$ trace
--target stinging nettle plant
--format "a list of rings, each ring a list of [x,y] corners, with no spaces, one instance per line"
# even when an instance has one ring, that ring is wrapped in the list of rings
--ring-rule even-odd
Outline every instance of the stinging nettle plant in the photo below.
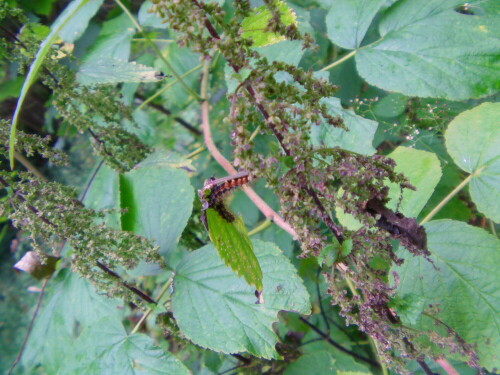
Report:
[[[450,262],[439,252],[452,234],[462,232],[485,244],[484,257],[492,255],[498,239],[452,220],[425,224],[442,207],[441,203],[420,222],[416,219],[442,175],[436,155],[387,144],[393,152],[388,156],[348,146],[341,138],[350,134],[361,142],[366,135],[352,124],[362,118],[341,107],[337,90],[326,71],[315,72],[274,55],[272,48],[292,41],[311,53],[318,49],[312,36],[302,30],[295,11],[285,1],[267,0],[259,8],[244,0],[222,5],[212,2],[155,0],[144,4],[138,16],[147,24],[146,11],[167,26],[177,46],[168,46],[174,62],[178,51],[194,51],[201,61],[201,93],[196,95],[177,72],[126,8],[117,1],[141,36],[160,57],[155,65],[164,67],[201,108],[201,131],[176,117],[197,143],[201,132],[210,153],[225,170],[245,179],[224,186],[232,178],[208,179],[198,192],[201,202],[195,201],[189,178],[197,173],[204,176],[202,161],[195,166],[188,158],[204,150],[197,149],[187,158],[163,152],[141,132],[138,117],[120,96],[131,88],[107,86],[120,82],[159,82],[160,72],[112,56],[86,57],[76,73],[69,67],[78,61],[65,50],[54,45],[40,57],[43,46],[55,43],[56,27],[41,34],[18,12],[3,4],[0,15],[14,14],[25,27],[22,33],[1,43],[9,58],[33,79],[38,71],[42,84],[53,92],[51,103],[67,126],[87,135],[100,162],[81,198],[77,200],[75,190],[59,183],[45,181],[27,172],[0,172],[0,182],[6,193],[1,202],[3,214],[17,227],[26,231],[43,265],[49,254],[62,258],[55,276],[56,288],[77,287],[78,282],[63,273],[68,265],[110,297],[121,298],[147,310],[128,336],[119,318],[106,313],[92,321],[76,311],[67,319],[84,322],[71,355],[102,359],[94,363],[58,364],[60,373],[72,373],[93,366],[100,372],[114,361],[113,350],[144,369],[156,363],[172,373],[188,373],[188,369],[171,354],[153,351],[151,338],[137,333],[152,313],[172,346],[197,358],[202,348],[235,356],[250,371],[295,374],[300,362],[335,361],[330,354],[309,352],[301,356],[301,328],[285,315],[273,331],[280,310],[311,314],[308,292],[292,264],[273,243],[248,238],[243,220],[226,207],[226,192],[249,181],[265,185],[279,204],[279,216],[253,195],[248,194],[264,215],[292,235],[300,251],[297,262],[315,264],[319,309],[328,331],[330,320],[344,335],[346,326],[354,325],[369,338],[376,361],[334,343],[339,352],[371,365],[371,371],[387,373],[386,365],[401,373],[409,372],[408,362],[414,359],[425,373],[432,373],[425,360],[442,361],[445,356],[465,360],[470,367],[491,369],[494,361],[477,356],[495,346],[481,341],[478,348],[466,341],[439,299],[424,300],[412,283],[410,267],[426,269],[426,276],[440,275]],[[485,103],[459,116],[445,134],[448,155],[439,157],[469,174],[460,188],[471,182],[471,199],[485,217],[495,218],[495,202],[485,202],[484,186],[491,186],[488,176],[497,172],[494,147],[483,139],[498,139],[498,132],[487,122],[499,112],[494,103]],[[48,140],[15,129],[20,103],[12,123],[1,121],[2,161],[13,161],[14,149],[30,156],[35,152],[57,164],[66,162],[66,155],[51,148]],[[84,198],[95,179],[103,178],[113,191],[113,209],[101,211],[84,207]],[[353,44],[338,30],[338,45],[355,51],[358,70],[366,74],[365,55],[374,52],[392,26],[381,20],[380,40],[364,46]],[[216,149],[210,133],[209,115],[224,107],[221,123],[233,157],[231,165]],[[82,9],[89,20],[97,10],[100,2],[75,1],[54,25],[61,27]],[[113,329],[123,346],[107,340],[107,355],[95,348],[89,337],[103,329]],[[413,98],[397,113],[407,121],[424,124],[418,117],[420,99]],[[379,13],[387,17],[404,17],[401,8],[415,6],[413,0],[401,0]],[[479,122],[478,136],[468,144],[486,146],[462,150],[469,123]],[[137,100],[167,114],[174,113],[149,99],[135,86]],[[166,282],[157,298],[149,297],[152,277]],[[483,86],[473,95],[456,89],[456,98],[481,97],[493,91]],[[326,295],[341,319],[334,322],[323,305]],[[227,100],[220,99],[219,81],[210,78],[224,74]],[[383,4],[365,6],[372,13],[360,41]],[[464,10],[451,2],[437,8],[462,15]],[[314,319],[299,319],[331,342],[331,337],[314,325]],[[444,136],[444,119],[429,137]],[[349,367],[336,367],[339,372],[359,370],[354,360]],[[461,163],[464,155],[478,155],[474,163]],[[418,171],[412,163],[436,172],[435,176]],[[333,5],[327,26],[344,23],[339,17],[332,21]],[[46,351],[29,342],[30,354]],[[409,94],[392,82],[388,89]],[[187,137],[173,136],[181,148]],[[111,307],[115,302],[90,299]],[[276,332],[289,332],[277,342]],[[458,242],[457,249],[467,249],[465,242]],[[430,283],[421,276],[417,284]],[[413,131],[411,124],[400,131]],[[255,305],[254,288],[260,304]],[[92,355],[83,355],[88,346]],[[325,294],[320,295],[320,280]]]

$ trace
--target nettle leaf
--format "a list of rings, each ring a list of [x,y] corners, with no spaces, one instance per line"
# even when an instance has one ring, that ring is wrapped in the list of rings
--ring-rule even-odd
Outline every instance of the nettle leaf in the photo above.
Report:
[[[430,222],[424,225],[427,233],[427,243],[435,266],[421,257],[415,257],[401,251],[397,255],[406,259],[402,266],[391,269],[399,274],[400,283],[397,289],[397,295],[401,298],[408,298],[407,295],[414,295],[424,299],[424,306],[438,305],[440,312],[438,318],[453,328],[467,343],[476,344],[481,365],[491,370],[500,366],[498,355],[500,351],[500,297],[498,265],[500,261],[500,240],[482,229],[452,220],[439,220]],[[420,319],[415,328],[435,330],[434,320]]]
[[[112,58],[122,60],[128,60],[130,56],[130,46],[131,40],[135,32],[134,26],[130,19],[125,13],[121,15],[103,23],[103,26],[98,37],[88,50],[82,60],[87,64],[96,63],[104,59],[104,60]]]
[[[174,250],[191,214],[194,195],[194,190],[184,169],[190,163],[176,154],[158,151],[151,155],[143,162],[127,173],[120,177],[121,208],[128,210],[122,216],[121,221],[122,229],[134,232],[154,240],[159,247],[159,253],[167,258]]]
[[[184,335],[196,344],[215,351],[226,353],[248,352],[258,357],[279,358],[274,346],[278,340],[271,326],[276,321],[279,310],[293,311],[302,314],[309,314],[311,308],[307,291],[296,270],[290,262],[274,244],[257,240],[253,242],[254,250],[263,272],[264,304],[256,304],[255,290],[229,270],[217,255],[213,246],[209,245],[186,255],[178,266],[174,280],[175,287],[172,299],[172,308],[176,321]]]
[[[76,75],[77,82],[82,85],[113,84],[123,82],[156,82],[160,81],[165,77],[162,73],[150,67],[134,62],[130,62],[113,58],[108,58],[97,61],[86,62],[81,65],[79,70]]]
[[[421,0],[404,0],[395,2],[382,18],[379,29],[381,37],[378,41],[360,48],[355,57],[358,73],[371,84],[387,90],[399,92],[409,96],[436,97],[458,100],[484,97],[497,91],[500,87],[500,76],[498,72],[500,68],[500,24],[498,15],[486,12],[487,5],[497,0],[473,1],[469,3],[473,15],[460,13],[456,7],[464,3],[456,0],[429,0],[423,5]],[[344,14],[335,14],[336,17],[344,17]]]
[[[451,122],[445,134],[446,148],[455,163],[463,170],[472,175],[469,187],[470,194],[479,211],[496,222],[500,222],[500,129],[498,121],[500,117],[500,103],[484,103],[471,110],[463,112]]]
[[[271,13],[265,5],[255,8],[252,14],[244,19],[241,23],[241,27],[243,31],[242,37],[252,39],[254,47],[259,47],[272,44],[285,40],[285,36],[271,32],[266,32],[265,30],[272,16]],[[296,23],[296,16],[293,9],[289,8],[284,1],[278,0],[272,1],[277,5],[280,11],[280,20],[284,25],[288,26]]]
[[[144,334],[136,334],[128,336],[120,321],[104,318],[82,332],[76,343],[74,352],[69,360],[65,361],[65,365],[60,373],[69,375],[86,374],[90,375],[107,374],[130,374],[153,375],[187,375],[191,373],[181,362],[168,352],[154,346],[152,339]]]
[[[357,115],[352,111],[347,110],[343,108],[338,98],[331,97],[320,99],[320,103],[327,106],[330,115],[341,117],[348,131],[343,129],[334,127],[324,121],[319,125],[313,125],[311,129],[311,141],[315,146],[328,147],[338,147],[365,155],[373,155],[376,151],[373,145],[373,139],[378,126],[377,122],[362,117]]]
[[[230,222],[224,219],[215,209],[209,208],[205,211],[206,215],[210,237],[220,257],[228,267],[230,267],[239,277],[243,276],[248,284],[254,286],[258,291],[262,291],[262,272],[258,261],[254,253],[252,243],[249,237],[244,223],[240,217],[234,215],[234,221]]]
[[[404,189],[402,199],[398,208],[398,203],[401,196],[401,190],[398,184],[389,183],[389,198],[391,199],[387,206],[393,210],[397,210],[408,217],[417,217],[432,195],[434,190],[441,178],[442,172],[439,160],[435,153],[400,146],[387,156],[391,158],[396,162],[395,172],[402,173],[409,179],[409,181],[416,189],[415,191],[408,189]]]
[[[26,370],[42,365],[47,373],[57,373],[59,368],[70,358],[76,345],[75,340],[81,330],[91,326],[104,317],[108,317],[110,321],[120,322],[123,316],[123,301],[109,298],[97,294],[93,286],[86,280],[75,274],[65,270],[60,272],[49,284],[48,291],[35,323],[22,358],[22,363]],[[102,340],[101,336],[97,335],[95,340]]]
[[[330,40],[334,43],[343,48],[350,49],[354,49],[360,47],[362,41],[373,19],[380,8],[385,2],[385,0],[337,0],[332,3],[325,20],[327,27],[327,33]]]

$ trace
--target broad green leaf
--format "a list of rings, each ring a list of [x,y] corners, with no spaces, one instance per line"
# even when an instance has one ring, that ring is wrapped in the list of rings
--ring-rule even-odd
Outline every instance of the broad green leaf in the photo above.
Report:
[[[360,47],[362,41],[373,19],[380,8],[385,2],[385,0],[335,0],[332,4],[326,16],[327,33],[331,41],[341,47],[347,49],[354,49]]]
[[[438,220],[425,224],[428,245],[434,265],[422,258],[399,252],[398,256],[404,257],[405,261],[401,267],[392,267],[398,273],[400,281],[397,291],[398,296],[414,295],[424,299],[424,306],[438,305],[440,310],[438,318],[453,328],[467,343],[476,344],[481,365],[490,370],[500,367],[500,316],[498,312],[500,308],[500,279],[498,269],[500,262],[500,241],[482,229],[470,226],[464,223],[450,220]],[[434,322],[421,319],[415,328],[435,330]]]
[[[389,183],[389,198],[391,199],[387,207],[393,210],[397,210],[408,217],[417,217],[431,196],[442,175],[440,163],[436,155],[433,153],[400,146],[387,156],[396,161],[395,171],[405,175],[416,189],[415,191],[407,189],[403,190],[403,197],[399,206],[398,203],[401,195],[400,185]]]
[[[172,307],[175,318],[183,334],[197,345],[216,351],[225,353],[248,352],[255,356],[267,358],[279,358],[274,346],[278,340],[271,326],[277,320],[277,315],[280,310],[294,311],[303,314],[310,314],[309,295],[295,269],[288,260],[274,244],[260,241],[253,241],[254,250],[264,275],[264,304],[255,304],[254,289],[228,269],[217,255],[213,246],[209,245],[186,255],[177,268],[174,282],[175,286],[172,298]]]
[[[52,26],[49,34],[42,43],[30,67],[21,91],[13,117],[9,142],[9,157],[11,170],[14,168],[14,158],[16,129],[21,109],[30,87],[36,81],[37,75],[42,65],[44,59],[47,55],[52,45],[56,40],[59,35],[65,42],[71,42],[86,28],[89,20],[97,11],[103,0],[76,0],[69,4],[56,20]],[[78,19],[75,23],[68,24],[69,20]],[[83,26],[78,29],[75,29],[79,26]]]
[[[192,374],[182,363],[171,354],[155,346],[151,338],[143,334],[136,334],[128,336],[120,321],[104,318],[82,332],[75,344],[75,349],[69,360],[65,361],[65,365],[60,373],[70,375],[128,374],[155,375],[187,375]]]
[[[446,145],[448,152],[456,164],[463,170],[472,175],[469,187],[471,197],[479,211],[496,222],[500,222],[500,103],[484,103],[471,110],[463,112],[451,122],[445,134]]]
[[[175,250],[179,238],[191,214],[194,192],[186,172],[181,168],[190,163],[176,155],[158,151],[150,156],[143,162],[120,178],[121,208],[128,210],[121,218],[122,229],[130,231],[154,240],[159,247],[159,253],[168,258],[169,254]]]
[[[318,351],[318,352],[307,354],[302,355],[295,361],[290,364],[285,370],[284,375],[302,375],[306,374],[311,375],[330,375],[336,373],[335,360],[332,356],[332,354],[326,351]]]
[[[374,43],[360,48],[355,56],[358,71],[369,83],[386,90],[399,92],[409,96],[436,97],[458,100],[483,97],[493,93],[500,89],[500,76],[498,72],[500,68],[500,17],[496,14],[490,14],[484,9],[497,0],[475,1],[469,2],[471,9],[477,9],[475,16],[462,14],[455,9],[457,5],[462,5],[464,1],[452,0],[427,0],[423,5],[421,0],[403,0],[394,3],[381,20],[379,30],[381,38]]]
[[[108,58],[97,61],[87,62],[82,64],[76,76],[78,83],[82,85],[113,84],[121,82],[157,82],[163,79],[163,75],[153,68],[134,62],[130,62],[113,58]]]
[[[74,273],[63,271],[50,281],[44,301],[36,320],[25,351],[22,358],[22,364],[29,369],[41,364],[47,373],[57,373],[58,369],[67,361],[76,346],[75,339],[82,330],[93,325],[102,318],[107,317],[119,323],[123,316],[123,301],[108,298],[97,294],[93,286],[85,279]]]
[[[339,147],[351,151],[366,155],[372,155],[376,151],[372,144],[374,136],[378,126],[377,122],[367,119],[357,115],[352,111],[343,109],[339,99],[332,97],[319,100],[321,103],[326,105],[330,115],[339,116],[344,122],[344,124],[349,131],[334,127],[324,122],[319,125],[313,125],[311,132],[311,141],[314,146],[325,147]]]
[[[87,65],[98,64],[100,61],[114,59],[123,60],[127,61],[130,56],[130,46],[131,40],[135,32],[134,26],[130,19],[125,13],[121,15],[103,23],[103,26],[98,37],[86,53],[83,59],[84,64]]]
[[[242,37],[251,39],[253,42],[253,46],[260,47],[276,43],[285,40],[285,36],[271,32],[266,32],[265,30],[272,17],[271,13],[265,5],[264,5],[257,8],[247,17],[241,22],[242,33]],[[285,1],[277,0],[273,0],[273,4],[277,5],[280,11],[280,21],[287,26],[296,24],[296,17],[294,11],[286,5]]]
[[[239,277],[243,276],[248,284],[254,286],[258,291],[262,291],[262,272],[258,261],[254,253],[252,243],[249,237],[244,223],[240,217],[234,215],[234,221],[230,222],[221,216],[215,209],[210,208],[206,210],[206,215],[210,237],[219,255],[226,265],[232,269]]]

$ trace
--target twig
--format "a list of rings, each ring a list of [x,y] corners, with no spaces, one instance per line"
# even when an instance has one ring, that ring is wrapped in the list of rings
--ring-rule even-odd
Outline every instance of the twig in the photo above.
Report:
[[[46,278],[43,282],[34,312],[23,341],[18,353],[9,370],[7,375],[11,375],[14,369],[19,362],[21,358],[34,324],[34,322],[38,314],[44,294],[49,278]]]
[[[119,280],[124,287],[128,289],[139,297],[143,300],[149,303],[156,304],[157,304],[157,302],[149,296],[143,292],[136,288],[131,286],[126,282],[116,273],[100,262],[96,261],[97,266],[103,271],[109,275]]]
[[[14,155],[16,160],[35,176],[44,181],[47,181],[46,177],[23,155],[19,152],[18,151],[14,151]]]
[[[146,320],[153,310],[152,308],[148,308],[146,312],[141,318],[134,328],[131,332],[131,335],[135,334],[140,328],[143,322]],[[170,286],[173,280],[175,274],[172,271],[172,274],[166,283],[161,290],[158,296],[157,297],[158,302],[159,302]]]
[[[456,370],[447,360],[443,358],[444,359],[436,359],[435,362],[439,364],[448,375],[460,375]]]
[[[427,375],[434,375],[436,374],[432,371],[424,360],[417,360],[417,362],[422,369],[426,374]]]
[[[276,126],[273,121],[270,120],[271,116],[263,105],[257,99],[257,95],[253,87],[248,82],[244,86],[246,90],[252,99],[255,105],[259,110],[266,121],[267,124],[277,139],[286,155],[290,156],[291,154],[285,144],[284,136],[278,131]],[[341,244],[343,242],[343,238],[341,234],[341,231],[333,221],[324,207],[316,193],[312,188],[308,187],[305,190],[315,203],[322,215],[322,220]],[[205,18],[205,26],[214,39],[220,40],[220,37],[208,18]],[[240,70],[240,67],[233,63],[232,61],[228,60],[228,63],[237,74]],[[191,1],[198,7],[203,10],[203,6],[196,0]],[[204,104],[208,106],[208,104],[202,103],[202,117],[203,115],[203,108]],[[219,162],[223,168],[227,171],[226,167]],[[209,148],[207,143],[207,148]],[[292,229],[287,223],[287,224]]]
[[[355,358],[359,360],[369,364],[377,368],[380,368],[380,364],[368,358],[366,358],[352,351],[345,348],[330,338],[329,335],[322,331],[316,326],[308,321],[308,320],[301,316],[299,319],[311,328],[317,333],[325,340],[331,345],[343,352],[350,355]]]
[[[201,95],[205,100],[201,103],[202,115],[202,129],[206,146],[210,153],[219,164],[230,174],[238,173],[236,170],[231,164],[220,152],[215,145],[211,135],[209,119],[209,105],[206,99],[207,93],[209,61],[205,60],[203,70],[203,74],[201,88]],[[290,225],[286,222],[251,188],[247,186],[243,186],[242,189],[250,199],[257,207],[267,219],[272,221],[295,238],[298,236]]]
[[[173,119],[188,130],[197,136],[201,136],[202,132],[198,129],[181,118],[176,116]],[[151,107],[163,113],[169,117],[172,113],[170,110],[158,104],[151,102],[146,103]],[[144,102],[146,102],[147,98],[136,92],[135,96]]]
[[[335,61],[329,65],[322,68],[320,71],[325,71],[334,67],[338,65],[347,60],[356,54],[357,50],[354,50],[352,51],[341,58]]]

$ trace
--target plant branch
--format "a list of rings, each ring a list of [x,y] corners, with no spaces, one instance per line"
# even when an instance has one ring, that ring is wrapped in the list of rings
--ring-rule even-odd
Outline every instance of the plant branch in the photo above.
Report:
[[[131,332],[131,335],[135,334],[140,328],[143,323],[149,316],[153,310],[152,308],[148,308],[146,312],[141,318],[134,328]],[[158,296],[157,297],[157,301],[159,302],[170,286],[173,281],[174,275],[175,275],[172,271],[172,274],[161,290]]]
[[[157,104],[147,100],[150,100],[146,98],[145,97],[138,93],[134,95],[145,103],[148,101],[147,103],[149,106],[164,114],[168,116],[172,115],[172,112],[168,109],[158,104]],[[202,132],[198,129],[186,121],[179,117],[175,116],[173,119],[192,133],[197,136],[201,136]]]
[[[448,375],[460,375],[456,370],[447,360],[443,358],[444,359],[436,359],[435,362],[439,364]]]
[[[267,124],[277,139],[281,146],[284,152],[288,157],[291,154],[284,141],[284,136],[278,131],[276,126],[272,120],[271,122],[269,113],[265,107],[257,99],[257,95],[253,87],[248,82],[244,86],[248,93],[266,121]],[[323,221],[341,244],[343,241],[343,236],[341,235],[341,231],[333,221],[324,207],[316,193],[311,187],[307,187],[306,190],[307,194],[311,197],[321,213]],[[206,16],[204,24],[211,35],[214,39],[220,40],[220,37]],[[232,61],[228,60],[228,63],[237,74],[240,70],[240,67],[233,63]],[[201,9],[204,7],[196,0],[191,0],[195,5]],[[202,103],[202,109],[203,107],[204,103]]]
[[[472,178],[478,176],[479,174],[485,167],[482,167],[473,173],[468,176],[457,186],[427,215],[419,224],[422,225],[431,220],[441,209],[445,205],[463,188],[469,183]]]
[[[307,325],[322,337],[326,341],[331,345],[343,352],[350,355],[354,358],[369,364],[377,368],[380,368],[380,364],[368,358],[366,358],[352,351],[345,348],[330,338],[328,334],[322,331],[316,326],[308,321],[308,320],[301,316],[299,319]]]
[[[204,61],[203,74],[201,86],[201,95],[205,100],[201,103],[202,115],[202,129],[206,146],[210,153],[219,164],[230,174],[238,173],[232,165],[220,152],[213,141],[210,130],[209,115],[209,104],[207,100],[208,75],[209,61]],[[253,189],[248,186],[243,186],[242,189],[250,199],[257,207],[267,219],[272,221],[295,238],[298,237],[292,227],[279,216]]]
[[[42,303],[43,298],[46,287],[48,283],[49,278],[46,278],[43,282],[34,312],[29,324],[27,331],[18,353],[9,370],[7,375],[11,375],[14,369],[19,362],[21,358],[32,330],[35,321]]]

